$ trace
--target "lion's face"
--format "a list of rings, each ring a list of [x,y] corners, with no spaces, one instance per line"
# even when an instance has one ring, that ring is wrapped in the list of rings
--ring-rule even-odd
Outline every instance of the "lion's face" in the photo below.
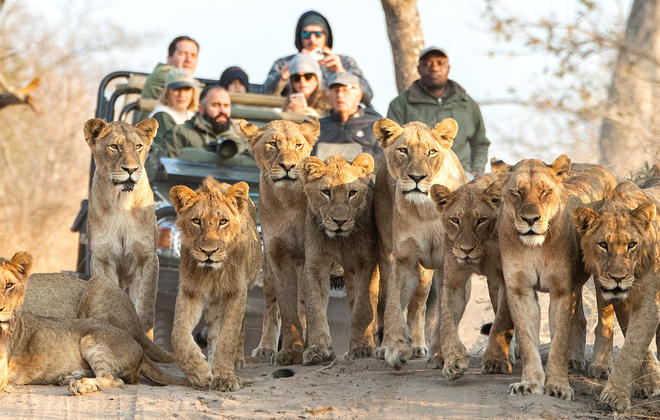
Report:
[[[311,119],[299,124],[290,121],[280,120],[273,121],[260,128],[243,120],[240,125],[241,129],[248,139],[251,150],[262,173],[268,176],[276,186],[285,188],[292,186],[298,178],[298,166],[303,159],[310,155],[313,146],[319,133],[320,127],[318,120]]]
[[[509,178],[502,191],[504,212],[513,218],[515,230],[522,242],[527,245],[532,246],[543,244],[547,233],[549,224],[562,205],[562,195],[564,191],[562,183],[570,168],[570,161],[566,155],[562,155],[555,160],[552,165],[547,165],[540,160],[526,159],[513,166],[502,170],[501,166],[508,166],[500,161],[500,167],[494,166],[493,170],[499,173],[509,170]]]
[[[129,192],[133,191],[136,184],[145,174],[143,170],[146,157],[153,139],[158,129],[158,123],[153,119],[146,119],[134,126],[121,122],[113,122],[109,124],[102,120],[97,118],[86,121],[84,128],[85,138],[93,153],[96,171],[106,176],[115,186],[120,191]]]
[[[188,248],[198,266],[211,269],[220,269],[222,265],[234,245],[241,230],[243,217],[249,217],[245,211],[249,199],[248,194],[248,185],[244,182],[237,183],[232,186],[220,183],[211,177],[207,177],[199,188],[194,191],[185,186],[176,186],[171,189],[170,195],[178,216],[177,224],[181,232],[182,247]]]
[[[413,122],[401,127],[395,122],[386,118],[378,121],[374,124],[374,132],[384,150],[389,172],[396,182],[396,187],[408,201],[420,203],[430,200],[429,192],[432,185],[444,182],[447,174],[442,170],[454,165],[450,149],[458,129],[456,121],[450,118],[445,119],[439,123],[432,129],[419,122]],[[460,172],[464,175],[461,167]]]
[[[347,236],[356,228],[356,218],[367,205],[372,194],[373,183],[372,174],[374,166],[374,160],[369,154],[363,153],[356,157],[352,164],[347,163],[341,156],[337,155],[330,157],[324,162],[315,157],[308,157],[301,163],[301,170],[308,207],[319,220],[322,228],[328,237]]]
[[[605,299],[626,299],[629,291],[634,285],[637,279],[642,277],[649,264],[654,264],[657,244],[651,231],[656,212],[655,206],[652,202],[648,201],[642,203],[632,211],[624,206],[607,203],[605,209],[597,212],[589,208],[577,208],[574,212],[574,222],[581,237],[581,244],[583,251],[583,258],[588,270],[598,278]]]
[[[26,252],[18,252],[8,261],[4,259],[0,258],[0,330],[4,330],[7,323],[11,321],[14,312],[22,304],[25,292],[27,281],[32,264],[32,256]]]
[[[432,185],[431,190],[431,196],[440,214],[447,236],[452,247],[452,253],[460,264],[477,264],[488,249],[488,240],[493,238],[496,232],[496,227],[500,204],[500,188],[498,184],[496,175],[488,174],[453,191],[442,185]]]

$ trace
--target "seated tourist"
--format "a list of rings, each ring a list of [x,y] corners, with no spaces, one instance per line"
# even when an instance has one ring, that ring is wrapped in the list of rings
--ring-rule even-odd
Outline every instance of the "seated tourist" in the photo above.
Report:
[[[322,73],[318,62],[313,58],[309,56],[298,54],[291,61],[290,67],[291,75],[289,79],[291,93],[288,96],[283,109],[284,111],[307,115],[317,118],[326,115],[329,110],[329,106],[322,84]]]
[[[229,93],[247,93],[249,89],[249,79],[247,73],[241,68],[237,66],[231,66],[224,70],[221,75],[218,84],[226,89]]]

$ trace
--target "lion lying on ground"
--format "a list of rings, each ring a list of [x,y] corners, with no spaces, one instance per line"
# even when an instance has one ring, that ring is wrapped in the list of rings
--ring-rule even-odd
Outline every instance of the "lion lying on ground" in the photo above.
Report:
[[[165,363],[175,363],[174,355],[160,348],[148,339],[128,295],[109,279],[102,275],[93,276],[90,280],[85,280],[59,273],[41,273],[30,275],[21,311],[45,317],[78,319],[92,318],[109,324],[126,332],[141,345],[146,355],[153,361]]]
[[[178,363],[185,375],[195,387],[231,391],[239,389],[243,382],[235,375],[235,366],[244,364],[243,348],[244,332],[243,324],[248,290],[256,281],[261,268],[262,256],[259,235],[256,226],[256,209],[248,195],[248,185],[242,181],[231,186],[220,183],[211,177],[207,177],[195,192],[186,186],[176,186],[171,189],[170,195],[177,212],[177,225],[181,232],[181,257],[179,269],[179,288],[176,300],[171,340]],[[193,338],[192,333],[200,318],[203,310],[208,330],[208,364]]]
[[[36,316],[21,311],[29,273],[32,263],[32,256],[25,252],[18,252],[8,261],[0,258],[0,391],[10,391],[9,385],[46,384],[68,385],[72,395],[80,395],[115,387],[121,387],[125,383],[136,383],[142,375],[159,384],[187,384],[184,378],[171,377],[165,374],[145,355],[141,346],[124,331],[94,319],[59,319]]]
[[[307,310],[307,347],[303,354],[303,364],[313,364],[334,359],[327,317],[328,295],[330,288],[330,275],[333,263],[342,267],[351,312],[349,352],[345,356],[350,359],[371,357],[375,348],[373,332],[375,307],[377,302],[378,288],[376,234],[373,216],[373,201],[374,179],[372,175],[375,160],[368,154],[364,153],[357,156],[350,165],[339,155],[331,156],[324,162],[314,156],[302,160],[300,173],[308,207],[305,225],[305,262],[304,291]]]
[[[90,194],[87,226],[91,251],[91,275],[104,274],[123,289],[128,288],[130,297],[148,336],[152,339],[159,264],[156,252],[157,228],[153,195],[143,166],[150,146],[158,128],[157,120],[147,119],[133,126],[120,122],[107,123],[100,119],[96,118],[87,121],[84,126],[85,139],[91,149],[96,167]]]
[[[564,399],[572,399],[574,395],[568,381],[569,357],[573,365],[583,367],[586,321],[582,308],[581,289],[589,276],[580,259],[579,237],[572,223],[572,210],[587,202],[600,199],[616,185],[614,177],[596,164],[567,180],[572,164],[566,155],[561,155],[550,165],[534,159],[523,160],[511,167],[500,161],[491,165],[494,171],[505,177],[502,196],[503,202],[499,220],[498,235],[508,302],[523,360],[522,380],[509,386],[510,394],[544,393]],[[545,373],[543,369],[539,352],[539,307],[536,297],[537,290],[550,293],[550,308],[551,346]]]
[[[656,212],[656,203],[660,203],[660,186],[641,190],[629,181],[618,185],[612,193],[592,208],[577,208],[574,212],[574,223],[580,235],[585,264],[596,279],[605,299],[617,302],[614,306],[618,320],[625,337],[623,349],[616,359],[607,383],[600,396],[601,400],[619,412],[629,408],[631,385],[634,396],[647,398],[660,392],[660,371],[657,360],[649,349],[653,336],[659,332],[660,290],[660,274],[658,266],[660,260],[659,223]],[[654,201],[648,198],[645,192],[654,197]]]
[[[382,346],[387,364],[398,369],[414,355],[427,356],[424,328],[426,301],[431,283],[432,269],[442,270],[444,229],[429,194],[432,184],[442,184],[453,190],[466,182],[465,173],[451,147],[458,128],[455,120],[446,118],[431,129],[422,123],[412,122],[402,127],[388,119],[381,119],[374,124],[374,132],[384,150],[387,164],[378,167],[375,203],[379,239],[381,275],[386,288],[386,299],[384,317],[384,334]],[[437,358],[440,351],[441,338],[434,333],[432,345],[432,357]],[[411,334],[402,310],[407,307],[408,323],[417,337]],[[388,263],[391,254],[391,269]]]
[[[277,322],[277,308],[281,317],[282,329],[282,347],[275,357],[275,362],[281,365],[300,364],[302,360],[304,337],[304,321],[299,314],[300,288],[302,281],[305,256],[305,221],[307,205],[298,172],[300,162],[309,155],[319,134],[320,126],[317,120],[311,119],[299,124],[282,120],[272,121],[261,128],[243,121],[240,126],[247,138],[252,152],[261,171],[260,183],[259,211],[264,244],[264,292],[267,304],[259,347],[252,354],[269,362],[277,349],[279,333]]]
[[[431,196],[437,207],[446,232],[444,247],[444,278],[441,293],[439,331],[444,340],[442,347],[442,354],[444,361],[443,372],[446,378],[452,380],[461,376],[468,367],[468,361],[465,347],[462,343],[458,334],[458,325],[462,318],[470,293],[470,277],[474,273],[486,276],[489,293],[495,316],[489,335],[488,344],[483,356],[482,374],[510,374],[509,347],[513,332],[513,324],[509,313],[503,277],[497,231],[497,225],[501,201],[501,185],[496,174],[487,174],[452,191],[445,186],[436,184],[431,187]]]

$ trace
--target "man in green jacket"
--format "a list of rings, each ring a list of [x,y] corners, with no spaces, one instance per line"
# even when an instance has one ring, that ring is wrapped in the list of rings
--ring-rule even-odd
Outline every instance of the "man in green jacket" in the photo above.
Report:
[[[450,68],[448,56],[444,50],[436,47],[429,47],[422,51],[419,58],[418,70],[421,78],[412,83],[410,87],[391,102],[386,116],[400,124],[404,124],[414,121],[420,121],[432,127],[445,118],[451,117],[457,121],[459,129],[452,147],[466,172],[471,174],[475,177],[482,175],[487,161],[488,149],[490,143],[486,137],[484,124],[480,110],[477,104],[458,83],[448,78]]]

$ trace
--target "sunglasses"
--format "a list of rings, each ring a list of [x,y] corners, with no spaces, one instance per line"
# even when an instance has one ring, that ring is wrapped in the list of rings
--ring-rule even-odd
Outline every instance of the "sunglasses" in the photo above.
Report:
[[[303,76],[306,81],[310,81],[313,77],[316,77],[317,76],[313,73],[307,73],[303,74],[295,74],[291,75],[291,81],[295,83],[300,82],[301,78],[303,78]]]
[[[317,38],[319,38],[326,33],[323,31],[303,31],[301,32],[301,36],[304,40],[305,39],[312,37],[310,36],[313,35]]]

